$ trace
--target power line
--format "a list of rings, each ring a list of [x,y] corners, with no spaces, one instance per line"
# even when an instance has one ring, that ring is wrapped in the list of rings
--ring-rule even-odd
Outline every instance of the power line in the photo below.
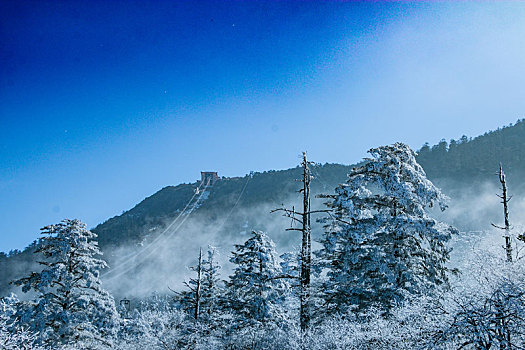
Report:
[[[155,243],[162,239],[165,241],[171,237],[185,222],[195,209],[209,186],[210,181],[209,178],[201,194],[195,202],[185,217],[174,230],[164,237],[163,236],[175,223],[178,219],[185,211],[195,196],[194,195],[183,211],[179,215],[158,237],[145,248],[140,251],[132,255],[136,257],[143,253]],[[104,279],[104,277],[109,276],[110,272],[103,276],[104,281],[111,281],[125,274],[130,271],[156,251],[162,245],[158,245],[145,255],[141,257],[141,261],[130,265],[129,267],[114,275]],[[252,176],[248,176],[246,181],[234,205],[220,226],[216,231],[216,233],[220,231],[239,203]],[[117,271],[122,266],[129,265],[129,260],[116,266]]]
[[[162,239],[164,238],[163,236],[174,226],[179,219],[186,211],[189,206],[192,202],[195,197],[200,191],[200,189],[203,184],[202,182],[197,188],[197,190],[188,202],[184,208],[179,214],[165,229],[162,233],[161,233],[152,241],[142,249],[138,251],[133,253],[129,256],[124,261],[119,263],[114,269],[105,274],[102,278],[106,278],[106,281],[112,280],[117,277],[119,277],[130,270],[129,268],[124,271],[114,276],[108,277],[123,266],[127,265],[139,255],[147,250]],[[201,194],[195,202],[191,209],[187,214],[185,218],[182,222],[174,231],[175,232],[186,220],[188,216],[192,213],[195,208],[195,206],[203,196],[205,191],[209,184],[209,181],[207,182]],[[168,235],[170,238],[173,232]],[[153,252],[157,250],[155,249]]]
[[[153,244],[161,238],[162,234],[168,230],[169,228],[175,224],[188,207],[195,197],[199,192],[199,189],[201,185],[202,187],[202,182],[195,190],[193,195],[179,214],[170,224],[170,225],[166,227],[165,231],[163,232],[147,245],[147,246],[143,248],[146,249],[151,245]],[[127,256],[125,256],[121,258],[126,260],[120,264],[126,263],[128,259],[128,258],[132,258],[136,256],[137,252],[132,252],[132,253],[125,255]],[[112,272],[111,271],[110,271],[104,275],[108,275]]]

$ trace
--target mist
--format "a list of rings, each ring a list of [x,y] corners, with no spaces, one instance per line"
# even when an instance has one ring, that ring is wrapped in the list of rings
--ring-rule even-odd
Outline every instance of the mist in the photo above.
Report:
[[[230,210],[226,216],[214,219],[197,210],[189,214],[183,214],[165,222],[162,226],[157,228],[139,245],[133,244],[119,247],[105,253],[104,259],[111,265],[107,272],[101,275],[105,287],[118,297],[141,298],[157,293],[163,294],[181,290],[188,279],[192,276],[192,272],[188,267],[196,264],[200,248],[205,252],[209,246],[216,247],[219,253],[219,262],[222,266],[221,278],[226,279],[233,269],[229,261],[235,244],[240,244],[247,240],[253,230],[265,231],[275,243],[278,255],[295,250],[300,244],[301,237],[297,231],[284,231],[291,226],[291,220],[282,216],[280,212],[270,213],[282,204],[263,203],[252,207]],[[298,194],[281,203],[287,207],[301,208]],[[312,199],[312,207],[321,207],[323,199]],[[321,224],[315,222],[313,226],[314,234],[321,232]]]
[[[451,244],[452,249],[450,265],[462,271],[469,270],[470,261],[479,251],[503,258],[505,254],[504,245],[504,231],[492,226],[492,224],[502,227],[504,222],[503,207],[499,195],[501,195],[501,188],[495,176],[494,180],[468,186],[460,186],[456,183],[440,181],[445,193],[450,197],[449,206],[444,212],[433,210],[432,215],[441,221],[449,223],[459,230],[459,234],[453,237]],[[513,255],[523,253],[521,243],[515,238],[525,232],[525,193],[519,188],[516,192],[511,185],[508,189],[511,199],[509,203],[509,211],[510,231],[512,239]]]
[[[296,193],[280,203],[262,203],[251,207],[237,206],[239,199],[227,212],[226,216],[215,217],[208,212],[198,210],[176,216],[150,232],[144,242],[119,247],[105,253],[104,257],[111,267],[102,274],[103,283],[117,298],[142,299],[155,293],[164,294],[171,294],[184,288],[184,283],[192,276],[192,272],[188,267],[196,264],[200,247],[204,253],[209,245],[218,248],[222,279],[227,279],[233,269],[229,260],[235,244],[241,243],[248,239],[252,230],[264,230],[276,244],[278,255],[291,251],[296,251],[300,244],[300,235],[295,231],[286,231],[292,224],[290,219],[282,216],[281,212],[271,213],[272,210],[283,206],[290,208],[301,209],[300,194]],[[503,255],[503,231],[491,226],[491,222],[500,226],[503,221],[503,209],[497,194],[501,192],[496,178],[478,185],[460,186],[455,182],[435,181],[450,198],[448,210],[442,212],[437,209],[430,209],[430,215],[457,228],[460,233],[452,239],[451,267],[462,267],[474,247]],[[513,197],[509,205],[510,219],[512,227],[511,231],[514,237],[525,231],[525,196],[521,193],[514,193],[511,186],[508,190]],[[323,233],[322,225],[316,221],[323,215],[312,216],[313,250],[317,249]],[[312,198],[312,209],[324,208],[324,199]],[[324,193],[329,193],[334,191],[324,191],[327,185],[322,183]],[[206,206],[205,198],[200,205]]]

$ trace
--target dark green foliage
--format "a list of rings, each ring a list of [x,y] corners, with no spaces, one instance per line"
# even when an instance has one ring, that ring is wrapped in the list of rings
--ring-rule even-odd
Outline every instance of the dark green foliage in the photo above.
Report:
[[[501,162],[505,168],[506,172],[510,178],[524,178],[525,170],[525,119],[521,119],[511,126],[504,127],[469,140],[465,135],[459,141],[453,140],[449,144],[444,140],[431,148],[426,145],[420,150],[417,160],[422,165],[430,179],[449,179],[460,182],[471,181],[479,182],[484,181],[491,181],[499,168]]]
[[[107,247],[113,245],[120,245],[124,241],[140,241],[148,233],[150,228],[163,225],[166,220],[176,214],[178,210],[182,210],[194,193],[195,186],[187,184],[182,184],[177,186],[169,186],[164,188],[153,195],[145,199],[133,208],[119,216],[114,217],[95,227],[92,231],[96,233],[99,237],[99,243],[101,247]]]
[[[293,180],[301,176],[301,168],[293,168],[287,170],[271,171],[240,177],[222,179],[209,189],[209,196],[198,209],[193,212],[192,216],[202,222],[216,222],[220,227],[220,236],[233,238],[238,237],[238,233],[244,230],[243,226],[247,220],[251,227],[265,229],[268,220],[275,220],[276,216],[269,213],[271,209],[296,197],[297,184]],[[100,246],[104,250],[113,245],[134,242],[139,242],[148,234],[153,227],[163,227],[167,221],[176,217],[192,197],[199,183],[166,187],[144,200],[132,209],[101,224],[92,230],[99,235]],[[338,184],[344,181],[350,167],[337,164],[326,164],[314,168],[314,175],[319,176],[312,184],[314,194],[332,189]],[[257,217],[253,217],[245,212],[259,205],[267,205],[267,209],[262,210]]]

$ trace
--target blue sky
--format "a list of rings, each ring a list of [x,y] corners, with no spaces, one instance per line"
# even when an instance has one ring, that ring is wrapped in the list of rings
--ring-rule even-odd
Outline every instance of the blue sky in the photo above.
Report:
[[[364,156],[368,148],[401,140],[418,149],[424,142],[477,135],[525,117],[525,2],[310,2],[34,1],[4,1],[0,2],[0,250],[20,249],[38,237],[39,228],[67,217],[79,217],[91,227],[126,210],[164,186],[196,181],[201,170],[218,170],[220,175],[237,176],[250,172],[294,167],[302,150],[308,150],[311,159],[320,162],[354,163]]]

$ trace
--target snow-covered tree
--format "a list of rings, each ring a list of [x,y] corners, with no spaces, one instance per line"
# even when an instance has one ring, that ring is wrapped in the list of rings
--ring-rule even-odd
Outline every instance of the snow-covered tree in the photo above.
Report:
[[[221,294],[220,281],[220,271],[221,267],[218,261],[218,252],[215,247],[209,246],[206,260],[202,255],[202,249],[199,250],[199,257],[196,265],[189,268],[195,272],[195,277],[190,278],[189,282],[185,283],[187,290],[179,294],[184,308],[193,316],[195,320],[207,321],[211,321],[215,312]]]
[[[143,300],[140,304],[131,314],[131,318],[124,323],[119,339],[119,341],[115,348],[124,350],[140,350],[148,349],[157,350],[197,348],[195,345],[201,333],[196,331],[197,324],[184,312],[173,306],[169,299],[158,295],[155,295],[147,300]]]
[[[454,342],[465,347],[470,346],[477,349],[525,349],[525,264],[521,260],[510,262],[498,252],[478,251],[464,263],[469,268],[463,270],[460,280],[452,291],[440,299],[444,310],[450,317],[449,321],[443,325],[442,331],[437,333],[436,342]]]
[[[511,230],[511,226],[509,222],[509,211],[508,206],[509,202],[512,197],[508,197],[507,191],[506,176],[500,163],[498,175],[502,190],[502,194],[498,196],[501,200],[503,206],[504,220],[504,225],[503,227],[493,224],[491,225],[504,231],[505,245],[505,249],[506,257],[508,262],[512,262],[513,260],[512,237],[510,232]]]
[[[20,303],[16,295],[12,294],[0,299],[0,349],[5,350],[17,350],[21,349],[26,350],[42,350],[44,349],[37,344],[37,334],[22,326],[18,325],[15,321],[15,316]]]
[[[13,283],[22,287],[22,292],[34,291],[37,298],[18,310],[18,319],[21,324],[28,324],[32,329],[40,334],[42,340],[50,344],[62,344],[93,339],[107,341],[114,331],[119,319],[112,296],[102,288],[99,273],[101,269],[107,266],[105,262],[97,257],[101,254],[96,241],[96,234],[86,229],[86,225],[78,220],[66,219],[55,225],[46,226],[42,230],[43,237],[39,241],[36,253],[43,255],[44,259],[39,262],[43,267],[42,272],[33,272],[27,277],[18,280]]]
[[[243,244],[235,245],[235,249],[230,260],[235,266],[233,273],[227,283],[227,293],[226,297],[228,307],[236,317],[237,325],[244,325],[253,321],[264,323],[271,321],[276,321],[279,317],[279,306],[283,298],[284,281],[280,278],[280,270],[273,241],[263,231],[252,231],[252,236]]]
[[[446,207],[446,197],[428,180],[422,167],[416,162],[415,153],[404,143],[370,149],[371,158],[366,158],[364,163],[352,170],[346,183],[336,188],[335,195],[326,196],[332,199],[327,205],[334,210],[331,219],[326,219],[326,233],[322,241],[323,247],[318,253],[327,269],[327,279],[323,286],[324,312],[344,312],[350,309],[364,310],[375,305],[386,311],[396,304],[404,300],[407,294],[416,294],[448,282],[448,269],[446,265],[450,250],[446,243],[456,231],[453,227],[436,221],[428,215],[427,208],[437,204],[443,211]]]
[[[209,322],[213,321],[214,316],[218,311],[218,304],[223,292],[220,279],[220,274],[221,266],[218,260],[219,256],[219,253],[216,247],[208,246],[207,258],[203,262],[202,288],[201,297],[202,302],[201,307],[203,318]]]
[[[280,264],[279,262],[281,275],[285,278],[292,281],[294,280],[296,281],[291,283],[294,285],[298,285],[299,283],[298,281],[300,277],[300,263],[301,265],[300,256],[300,252],[294,251],[289,251],[291,252],[286,252],[280,255],[281,262],[280,260]],[[291,289],[290,292],[294,292]]]
[[[291,227],[286,230],[300,231],[302,236],[301,243],[300,260],[299,289],[300,311],[299,310],[301,330],[305,331],[308,328],[311,317],[311,277],[312,265],[311,242],[311,214],[319,211],[311,211],[310,189],[310,185],[313,178],[310,167],[313,163],[307,160],[306,152],[303,152],[303,160],[301,164],[303,169],[302,188],[299,192],[303,194],[303,212],[296,212],[294,206],[291,210],[283,207],[274,210],[271,212],[284,211],[283,215],[292,219],[292,223],[300,223],[302,227],[298,228]]]
[[[203,275],[202,271],[203,269],[202,253],[202,249],[199,249],[199,255],[197,264],[194,266],[190,266],[189,269],[195,271],[197,277],[190,278],[189,282],[185,282],[185,286],[189,289],[180,294],[182,303],[187,311],[192,314],[195,320],[199,320],[201,301],[201,294]]]

